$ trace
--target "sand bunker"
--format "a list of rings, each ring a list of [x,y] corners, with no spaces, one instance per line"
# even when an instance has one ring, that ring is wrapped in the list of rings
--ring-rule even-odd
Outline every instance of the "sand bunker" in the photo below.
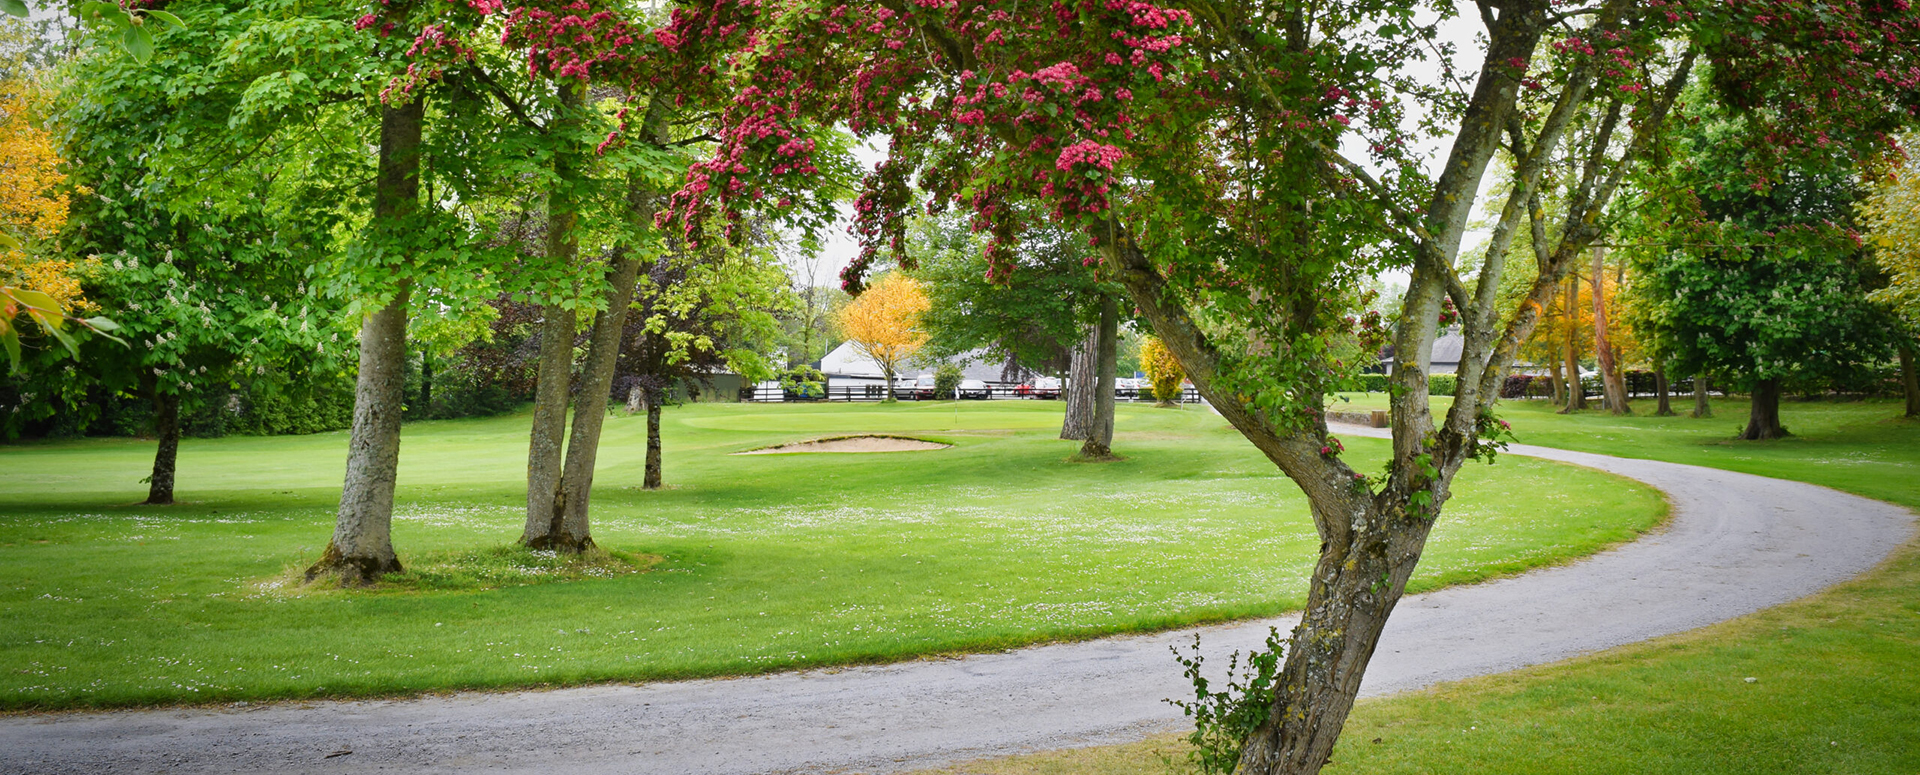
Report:
[[[819,439],[733,453],[739,455],[800,453],[868,453],[917,451],[943,449],[953,445],[906,437],[871,435],[860,435]]]

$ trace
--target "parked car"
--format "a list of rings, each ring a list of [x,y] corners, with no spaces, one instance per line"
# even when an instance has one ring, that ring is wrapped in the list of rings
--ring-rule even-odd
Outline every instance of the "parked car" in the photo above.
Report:
[[[1062,385],[1061,379],[1054,377],[1037,377],[1027,382],[1016,386],[1015,391],[1017,396],[1039,399],[1056,399],[1060,397]]]
[[[931,400],[937,397],[936,378],[934,374],[921,374],[914,380],[909,388],[903,390],[902,397],[909,397],[915,400]]]
[[[959,399],[985,399],[990,398],[990,390],[984,381],[976,379],[967,379],[960,382],[957,391]]]
[[[1135,378],[1115,378],[1115,398],[1130,400],[1136,398],[1146,381]]]

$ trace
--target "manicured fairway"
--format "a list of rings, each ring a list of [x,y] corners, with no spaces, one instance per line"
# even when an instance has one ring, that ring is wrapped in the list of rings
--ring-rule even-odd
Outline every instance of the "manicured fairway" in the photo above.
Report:
[[[1700,775],[1704,773],[1920,773],[1920,583],[1920,539],[1900,548],[1882,568],[1819,595],[1715,626],[1587,657],[1443,686],[1431,691],[1359,703],[1327,773],[1488,773],[1492,774],[1579,773]],[[1563,417],[1537,401],[1502,405],[1523,442],[1624,456],[1669,460],[1817,483],[1920,509],[1920,423],[1901,419],[1897,402],[1787,402],[1782,419],[1798,437],[1772,442],[1729,441],[1748,408],[1742,400],[1715,400],[1716,419],[1616,417],[1592,411]],[[969,765],[955,770],[980,775],[1163,775],[1163,756],[1184,760],[1186,747],[1175,735],[1127,745],[1063,751]],[[1636,409],[1650,412],[1653,402],[1636,402]]]
[[[1317,543],[1297,489],[1211,413],[1123,405],[1115,449],[1129,459],[1113,464],[1064,463],[1075,444],[1057,440],[1057,401],[848,406],[707,405],[668,411],[666,492],[640,491],[644,421],[620,416],[609,421],[594,495],[595,537],[604,547],[665,557],[651,572],[623,577],[473,591],[292,594],[272,581],[316,557],[328,537],[344,459],[344,434],[186,441],[181,454],[178,507],[138,507],[151,442],[95,440],[0,447],[0,623],[0,706],[16,708],[353,695],[746,673],[802,666],[877,661],[1274,613],[1298,605]],[[1665,506],[1648,488],[1583,469],[1509,457],[1465,471],[1414,586],[1480,579],[1588,553],[1654,525]],[[527,419],[518,416],[407,426],[394,537],[402,557],[510,544],[520,529]],[[774,443],[860,432],[913,434],[956,444],[935,452],[730,457],[727,453]],[[1348,453],[1372,471],[1383,446],[1355,438]]]

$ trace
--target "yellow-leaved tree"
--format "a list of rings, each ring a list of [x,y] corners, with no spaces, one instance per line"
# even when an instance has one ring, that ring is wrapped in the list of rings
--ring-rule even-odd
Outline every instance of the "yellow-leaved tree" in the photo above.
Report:
[[[1909,157],[1903,163],[1878,180],[1862,208],[1868,230],[1867,237],[1877,263],[1887,272],[1890,282],[1886,288],[1874,292],[1873,297],[1891,306],[1907,327],[1899,348],[1907,417],[1920,417],[1920,375],[1916,374],[1920,357],[1920,291],[1920,159]],[[1905,138],[1906,143],[1920,142],[1920,134]]]
[[[918,353],[929,337],[921,328],[921,317],[931,306],[918,281],[899,272],[890,272],[837,313],[836,321],[844,336],[858,352],[874,361],[881,369],[887,385],[885,402],[894,402],[893,385],[898,368]]]
[[[118,327],[104,318],[81,320],[67,313],[87,308],[70,261],[49,257],[39,246],[54,237],[67,220],[68,199],[62,187],[65,182],[53,136],[40,125],[33,101],[35,84],[25,64],[26,26],[10,18],[0,28],[0,342],[14,371],[19,369],[22,355],[18,317],[24,315],[77,356],[77,346],[68,329],[71,324],[104,333]]]
[[[1144,338],[1139,351],[1140,363],[1150,382],[1158,407],[1178,407],[1177,400],[1181,392],[1181,382],[1185,379],[1185,375],[1177,359],[1158,337],[1149,335]]]

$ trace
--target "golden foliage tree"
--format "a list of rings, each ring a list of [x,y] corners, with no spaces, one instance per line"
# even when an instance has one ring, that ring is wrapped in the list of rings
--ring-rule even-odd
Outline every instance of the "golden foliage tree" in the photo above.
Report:
[[[32,244],[52,238],[66,223],[69,200],[62,189],[65,179],[52,135],[40,125],[33,104],[33,87],[13,39],[21,33],[11,25],[5,32],[9,40],[0,40],[0,68],[10,77],[0,81],[0,231],[25,244],[17,248],[0,240],[0,286],[15,286],[45,293],[64,306],[79,301],[80,288],[69,261],[43,258],[45,251],[32,250]]]
[[[1890,285],[1873,293],[1875,299],[1890,305],[1908,329],[1900,340],[1899,351],[1907,417],[1920,417],[1920,368],[1920,344],[1915,335],[1920,329],[1920,160],[1909,156],[1904,163],[1877,180],[1862,208],[1869,243],[1876,261],[1888,275]],[[1920,141],[1920,136],[1909,136],[1906,142]]]
[[[836,321],[843,335],[857,351],[880,366],[888,387],[885,401],[893,401],[892,387],[898,368],[919,352],[929,338],[921,327],[921,317],[931,306],[918,281],[896,271],[883,277],[838,312]]]
[[[1185,378],[1185,374],[1173,353],[1158,337],[1149,335],[1143,339],[1139,353],[1141,368],[1148,375],[1158,407],[1175,407],[1181,391],[1181,383]]]

